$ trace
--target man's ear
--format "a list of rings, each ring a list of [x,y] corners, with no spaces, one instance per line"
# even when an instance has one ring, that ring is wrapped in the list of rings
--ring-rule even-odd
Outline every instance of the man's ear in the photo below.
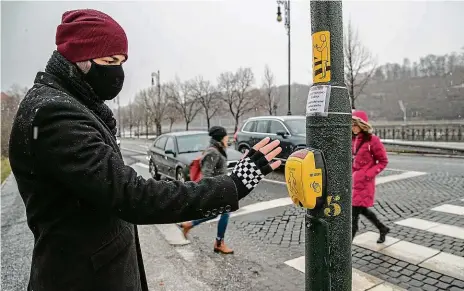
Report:
[[[77,62],[76,65],[84,74],[87,74],[89,71],[91,67],[91,62],[89,61],[83,61],[81,62]]]

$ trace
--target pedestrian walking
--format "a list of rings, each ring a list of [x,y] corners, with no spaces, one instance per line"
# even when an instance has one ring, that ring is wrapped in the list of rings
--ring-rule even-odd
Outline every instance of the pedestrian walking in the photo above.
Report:
[[[228,136],[225,128],[218,126],[213,126],[209,131],[209,136],[211,136],[210,145],[203,155],[201,162],[201,170],[203,177],[211,177],[227,174],[227,156],[226,149],[228,145]],[[217,228],[217,236],[213,248],[214,252],[226,254],[233,254],[233,250],[226,246],[224,239],[230,215],[229,213],[222,213],[220,217]],[[180,225],[186,238],[190,230],[194,227],[202,223],[216,218],[217,216],[181,223]]]
[[[123,63],[128,59],[128,41],[123,28],[111,17],[99,11],[86,9],[65,12],[56,33],[57,50],[53,53],[43,72],[38,72],[33,85],[20,104],[12,129],[9,151],[11,166],[26,208],[27,222],[34,236],[34,245],[28,291],[91,290],[133,291],[148,290],[136,225],[172,223],[209,217],[221,210],[227,213],[239,209],[238,201],[248,195],[264,176],[279,166],[279,162],[269,163],[281,150],[277,141],[271,142],[269,138],[262,139],[237,165],[231,174],[205,178],[198,183],[166,182],[142,178],[130,167],[125,165],[116,140],[116,122],[111,111],[103,101],[115,99],[121,90],[124,82]]]
[[[376,243],[381,243],[385,242],[385,238],[390,229],[378,220],[376,214],[369,209],[374,205],[375,193],[375,177],[388,165],[388,159],[386,151],[380,139],[372,133],[373,128],[368,122],[368,117],[365,111],[355,110],[352,114],[352,175],[353,183],[352,214],[352,238],[354,238],[358,230],[359,216],[362,214],[373,224],[379,229],[380,236]]]

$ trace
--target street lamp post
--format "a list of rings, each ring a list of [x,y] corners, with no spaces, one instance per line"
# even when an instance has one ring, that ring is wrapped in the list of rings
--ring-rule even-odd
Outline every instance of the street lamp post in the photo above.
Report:
[[[156,72],[152,72],[151,77],[152,75],[152,86],[155,86],[155,76],[156,78],[156,82],[158,94],[157,106],[160,106],[161,102],[161,95],[160,78],[160,72],[159,70]],[[157,134],[161,134],[161,128],[157,128]]]
[[[283,5],[285,14],[285,20],[284,24],[287,30],[288,42],[288,111],[287,115],[291,115],[291,60],[291,36],[290,15],[290,0],[278,0],[277,2],[278,6],[277,15],[277,21],[280,22],[282,21],[281,5]]]

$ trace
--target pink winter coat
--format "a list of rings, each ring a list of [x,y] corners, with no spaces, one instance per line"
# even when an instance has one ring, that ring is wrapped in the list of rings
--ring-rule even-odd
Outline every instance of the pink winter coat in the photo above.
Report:
[[[362,143],[363,138],[363,134],[358,134],[352,141],[352,154],[358,153],[354,157],[352,166],[353,192],[352,205],[355,206],[369,207],[373,206],[375,194],[375,177],[388,165],[388,159],[386,151],[382,143],[378,137],[371,134],[371,138]]]

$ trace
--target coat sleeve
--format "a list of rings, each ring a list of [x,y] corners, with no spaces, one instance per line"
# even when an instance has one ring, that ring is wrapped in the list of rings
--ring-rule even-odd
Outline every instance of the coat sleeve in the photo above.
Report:
[[[214,175],[214,171],[218,163],[220,158],[212,149],[208,149],[203,157],[201,161],[201,167],[202,175],[205,177],[213,177]]]
[[[118,152],[104,142],[102,134],[99,130],[95,121],[83,108],[79,108],[74,104],[59,102],[41,108],[37,111],[33,122],[34,130],[34,139],[32,145],[32,151],[35,156],[36,166],[42,177],[63,185],[69,185],[69,194],[86,201],[97,208],[111,212],[122,219],[135,224],[155,224],[179,222],[211,216],[220,208],[230,212],[238,209],[238,200],[237,189],[231,177],[223,176],[202,179],[200,183],[188,182],[184,183],[159,181],[152,179],[147,180],[138,175],[131,167],[125,165]]]
[[[384,146],[380,140],[377,136],[373,135],[371,140],[369,144],[371,148],[370,149],[372,155],[375,162],[375,165],[367,170],[366,173],[366,177],[370,178],[371,179],[378,175],[379,173],[385,169],[388,164],[388,158],[386,150]]]

